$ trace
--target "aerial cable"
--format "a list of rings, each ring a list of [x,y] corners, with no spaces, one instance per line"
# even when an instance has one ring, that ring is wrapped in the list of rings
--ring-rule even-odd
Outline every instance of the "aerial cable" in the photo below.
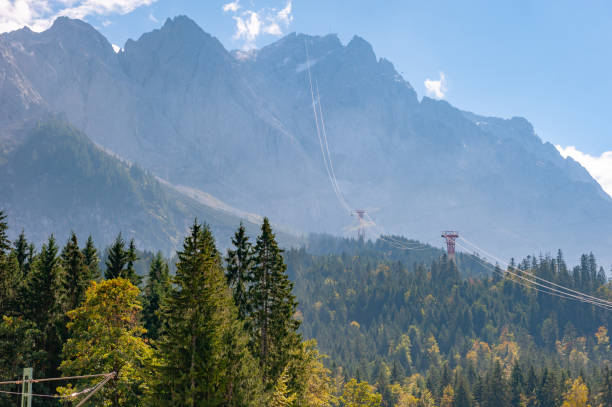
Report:
[[[401,241],[394,239],[393,238],[381,235],[380,238],[382,240],[397,248],[404,249],[413,249],[422,247],[426,247],[427,246],[421,244],[415,243],[413,244],[405,243]]]
[[[16,385],[26,383],[36,383],[56,381],[60,381],[89,378],[104,377],[100,382],[88,388],[83,389],[83,390],[64,395],[56,394],[49,394],[27,393],[10,391],[0,390],[0,394],[23,395],[37,397],[59,399],[73,399],[82,395],[88,394],[77,406],[82,406],[85,401],[87,400],[105,384],[116,375],[114,371],[110,373],[63,377],[53,378],[30,379],[24,380],[4,381],[0,382],[0,385],[7,385],[12,384]]]
[[[305,45],[307,60],[306,62],[309,81],[313,112],[315,120],[316,131],[320,146],[327,174],[331,182],[335,192],[336,192],[335,185],[331,176],[331,173],[328,164],[327,158],[324,151],[323,146],[319,125],[319,121],[316,106],[311,75],[308,49],[307,45],[305,40]]]
[[[336,179],[335,174],[333,171],[333,166],[327,142],[326,131],[323,127],[323,132],[325,139],[325,148],[324,146],[321,127],[325,125],[321,117],[321,126],[319,124],[319,115],[317,112],[317,103],[315,99],[314,90],[310,65],[309,53],[306,40],[305,39],[306,63],[310,88],[310,92],[312,101],[313,112],[315,120],[316,129],[322,155],[327,173],[337,198],[342,206],[351,214],[353,211],[344,198]],[[319,99],[319,111],[322,116],[322,112]],[[317,88],[317,97],[318,95],[318,86]]]
[[[27,379],[28,380],[0,381],[0,385],[15,384],[22,384],[25,382],[30,383],[39,383],[53,381],[64,381],[71,380],[92,378],[99,377],[106,377],[115,373],[111,371],[111,373],[95,374],[75,376],[71,376],[51,378]]]
[[[514,273],[509,269],[504,272],[532,284],[562,295],[568,299],[574,299],[581,302],[587,303],[607,309],[612,311],[612,305],[602,302],[595,301],[585,297],[585,295],[575,295],[553,288],[542,283],[537,282],[536,280],[532,280],[520,274]],[[460,247],[464,249],[469,251],[470,249],[464,246],[457,242],[456,244]],[[520,272],[523,273],[523,270],[516,269]],[[534,277],[534,275],[528,274],[529,276]],[[546,282],[551,283],[546,280]]]
[[[431,247],[427,245],[419,244],[421,243],[409,244],[405,243],[396,239],[391,236],[380,235],[379,239],[387,243],[394,248],[401,250],[413,250],[415,251],[431,249]]]
[[[510,280],[513,282],[524,287],[543,293],[565,299],[574,300],[575,299],[566,295],[560,294],[542,289],[541,289],[536,286],[523,282],[519,280]],[[471,256],[484,267],[490,271],[501,275],[502,277],[507,278],[508,276],[505,272],[498,270],[482,259],[474,255]],[[599,306],[600,308],[611,309],[601,304],[583,300],[578,300],[583,303],[587,303],[595,306]],[[459,244],[460,247],[467,249],[467,248]]]
[[[510,271],[511,269],[504,271],[509,274],[533,284],[564,295],[568,298],[570,297],[583,302],[587,302],[596,305],[604,307],[607,309],[612,309],[612,305],[608,304],[604,302],[598,302],[587,298],[583,295],[574,295],[567,292],[558,290],[554,288],[550,287],[545,284],[537,282],[536,280],[532,280],[522,275],[524,273],[521,269],[516,269],[521,273],[517,273]],[[467,250],[471,250],[464,246],[459,243],[456,243],[461,247]],[[534,275],[528,274],[530,277],[534,277]],[[545,280],[547,283],[551,283],[549,281]]]
[[[508,270],[501,272],[502,271],[492,270],[506,277],[509,275],[516,277],[527,282],[527,284],[519,280],[512,280],[513,282],[536,290],[545,293],[567,299],[571,299],[590,304],[603,308],[612,310],[610,306],[593,301],[586,298],[573,295],[553,288],[537,282],[521,275]],[[483,260],[475,256],[473,256],[479,263],[490,270],[491,270]],[[469,250],[470,249],[458,243],[456,244],[463,249]],[[543,289],[538,289],[539,286]]]
[[[461,239],[478,250],[486,254],[490,257],[501,263],[506,265],[507,267],[511,267],[523,273],[533,277],[538,280],[546,282],[552,285],[568,291],[582,296],[587,297],[593,300],[612,306],[612,301],[605,300],[597,297],[592,296],[587,294],[558,284],[538,276],[537,275],[526,270],[522,270],[516,267],[512,266],[508,263],[485,251],[474,244],[470,242],[467,239],[463,238]]]
[[[547,283],[559,288],[570,292],[590,299],[601,303],[607,305],[612,306],[612,301],[610,301],[589,295],[587,294],[564,286],[548,280],[528,271],[519,269],[515,267],[493,255],[487,252],[468,240],[462,237],[459,238],[464,241],[468,244],[472,246],[477,250],[492,258],[500,263],[505,265],[510,268],[514,268],[515,270],[519,271],[524,274],[528,275],[536,279]]]
[[[318,83],[315,79],[315,83],[317,96],[319,112],[319,117],[321,125],[322,133],[326,151],[333,180],[333,182],[338,193],[339,199],[347,211],[352,212],[351,208],[346,201],[343,195],[339,186],[333,165],[329,148],[327,135],[326,128],[323,115]]]

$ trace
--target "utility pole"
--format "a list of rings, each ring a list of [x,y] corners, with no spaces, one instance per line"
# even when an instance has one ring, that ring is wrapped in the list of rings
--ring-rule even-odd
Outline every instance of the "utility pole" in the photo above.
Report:
[[[21,407],[31,407],[32,403],[32,390],[33,368],[24,368],[23,372],[22,393]]]

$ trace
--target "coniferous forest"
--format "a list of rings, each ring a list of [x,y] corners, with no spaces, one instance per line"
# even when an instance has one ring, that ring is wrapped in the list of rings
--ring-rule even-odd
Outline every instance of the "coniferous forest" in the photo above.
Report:
[[[15,241],[8,240],[6,215],[0,214],[0,380],[19,380],[24,367],[33,367],[35,379],[112,373],[116,375],[34,384],[33,393],[56,397],[34,397],[33,406],[75,405],[104,379],[106,384],[93,394],[88,405],[104,406],[389,406],[488,407],[521,406],[612,406],[612,379],[609,331],[611,311],[547,295],[487,269],[471,255],[461,254],[452,260],[436,248],[418,252],[401,251],[380,240],[376,242],[312,236],[303,248],[281,250],[267,218],[254,240],[240,224],[226,253],[220,253],[210,228],[195,220],[176,257],[141,252],[120,234],[109,248],[102,249],[88,236],[51,236],[38,248],[22,232]],[[555,256],[529,256],[513,265],[549,280],[603,299],[612,300],[612,285],[592,254],[583,255],[576,267],[569,266],[560,250]],[[21,385],[0,385],[0,405],[19,406]]]

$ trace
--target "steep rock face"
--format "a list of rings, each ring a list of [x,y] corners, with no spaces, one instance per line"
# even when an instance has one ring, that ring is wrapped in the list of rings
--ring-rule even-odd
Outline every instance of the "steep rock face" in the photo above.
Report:
[[[216,39],[205,33],[185,16],[167,21],[161,29],[144,35],[137,41],[129,41],[119,56],[126,76],[140,87],[139,92],[143,101],[153,109],[155,113],[135,112],[142,129],[138,134],[141,144],[135,155],[141,157],[144,148],[148,167],[176,182],[202,186],[213,193],[233,198],[238,204],[245,191],[261,188],[275,194],[274,184],[287,184],[294,176],[285,172],[293,163],[305,161],[299,144],[277,119],[264,110],[257,95],[250,89],[248,81],[236,72],[236,64],[233,58]],[[260,178],[259,174],[273,175]]]
[[[527,120],[484,117],[457,109],[446,102],[425,98],[419,101],[413,88],[400,76],[389,61],[377,57],[368,42],[356,36],[344,46],[335,35],[320,37],[292,34],[264,48],[249,53],[227,52],[220,43],[186,17],[175,17],[158,29],[126,44],[123,51],[116,55],[107,41],[86,23],[60,18],[49,31],[38,34],[23,30],[0,36],[2,90],[20,100],[19,115],[27,115],[31,105],[63,113],[97,143],[175,183],[205,190],[234,206],[271,216],[274,220],[300,230],[339,233],[352,222],[336,198],[324,165],[314,120],[308,72],[310,67],[317,109],[320,105],[325,122],[327,141],[338,183],[351,207],[371,209],[378,226],[375,232],[397,233],[438,243],[440,229],[456,228],[475,242],[485,242],[488,249],[506,257],[565,249],[569,257],[591,248],[606,261],[612,261],[607,249],[612,243],[606,232],[612,224],[612,201],[586,171],[571,159],[563,160],[551,144],[542,143]],[[0,105],[1,121],[9,123],[9,104]]]

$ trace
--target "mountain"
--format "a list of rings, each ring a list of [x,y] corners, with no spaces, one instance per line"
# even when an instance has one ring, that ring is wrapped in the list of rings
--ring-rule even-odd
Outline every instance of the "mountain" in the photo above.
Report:
[[[24,29],[0,36],[0,72],[5,72],[0,87],[3,91],[0,123],[6,126],[40,111],[62,112],[73,125],[82,130],[96,143],[176,185],[203,190],[233,207],[270,216],[276,222],[304,232],[324,232],[340,234],[354,221],[338,202],[325,169],[314,122],[307,66],[320,93],[330,154],[341,191],[352,208],[369,208],[378,226],[373,232],[395,233],[439,244],[439,231],[452,228],[492,252],[507,258],[563,250],[570,259],[592,249],[601,260],[611,263],[612,200],[582,167],[570,158],[564,160],[550,143],[542,143],[528,120],[484,117],[461,110],[444,101],[424,97],[420,100],[412,87],[385,58],[378,58],[368,42],[357,36],[345,45],[334,35],[317,37],[293,33],[268,46],[247,54],[229,51],[187,17],[179,16],[135,40],[129,40],[118,55],[102,35],[84,22],[60,17],[47,32],[37,33]],[[4,136],[4,144],[18,144],[14,137]]]
[[[72,229],[83,239],[91,234],[98,245],[107,245],[122,231],[124,238],[134,238],[138,246],[150,250],[161,249],[169,253],[179,248],[182,240],[195,218],[208,223],[219,240],[220,247],[227,247],[231,236],[242,219],[227,210],[221,210],[201,203],[158,181],[154,176],[137,165],[130,164],[108,154],[96,146],[82,133],[55,117],[32,125],[23,130],[25,139],[17,148],[0,158],[0,188],[3,192],[0,205],[7,215],[13,236],[23,228],[28,238],[38,244],[54,232],[60,240],[65,238]],[[251,235],[257,232],[257,224],[244,221]]]

